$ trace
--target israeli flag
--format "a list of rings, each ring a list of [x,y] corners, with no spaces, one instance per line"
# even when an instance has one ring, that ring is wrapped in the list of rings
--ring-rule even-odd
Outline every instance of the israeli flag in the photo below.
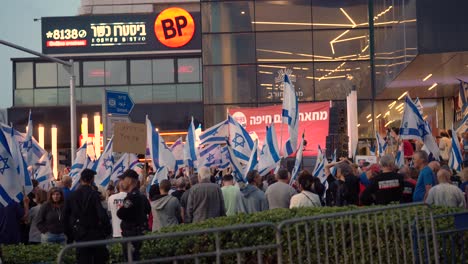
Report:
[[[198,153],[197,137],[195,127],[194,128],[193,116],[189,127],[188,132],[186,136],[186,141],[184,147],[184,160],[188,166],[188,167],[193,168],[195,167],[195,162],[197,161]]]
[[[245,176],[246,176],[244,173],[244,168],[240,162],[238,158],[236,158],[232,149],[231,146],[227,146],[229,154],[230,163],[232,168],[233,175],[235,178],[237,182],[242,182],[246,183],[247,182]]]
[[[456,139],[458,138],[455,136],[453,136],[451,140],[452,140],[452,147],[450,156],[449,161],[449,167],[458,172],[461,172],[463,168],[462,169],[463,160],[460,148],[459,142]],[[452,127],[452,131],[454,131],[453,129],[453,125]]]
[[[124,153],[117,162],[113,165],[112,172],[109,176],[110,177],[106,178],[102,186],[107,186],[110,181],[115,182],[118,178],[118,176],[122,175],[124,171],[128,169],[132,169],[134,170],[139,163],[139,159],[138,159],[137,155],[136,155],[132,153]]]
[[[403,116],[400,129],[400,139],[410,139],[423,141],[426,147],[430,153],[432,153],[435,159],[438,160],[440,155],[438,146],[433,136],[430,128],[426,122],[423,119],[416,106],[408,95],[405,100],[405,104],[404,109]]]
[[[422,117],[423,113],[423,106],[419,98],[417,97],[414,101],[414,103],[416,106],[418,110]]]
[[[468,83],[464,81],[460,80],[459,93],[459,104],[462,110],[462,113],[465,113],[466,116],[465,110],[466,111],[468,107]]]
[[[244,171],[244,177],[251,171],[256,170],[258,166],[258,138],[254,143],[253,149],[250,156],[247,164]]]
[[[282,113],[283,119],[283,123],[288,124],[288,128],[289,138],[285,144],[285,156],[289,156],[297,150],[298,128],[299,120],[298,105],[298,101],[295,90],[290,81],[289,77],[286,73],[284,76],[283,93]]]
[[[379,156],[383,156],[384,155],[386,150],[388,146],[386,141],[382,138],[378,132],[376,132],[376,140],[378,148],[378,152]]]
[[[322,183],[323,184],[325,185],[326,189],[328,189],[328,184],[327,179],[328,175],[326,175],[325,171],[325,167],[328,163],[328,161],[325,156],[319,144],[318,149],[318,153],[316,163],[313,171],[312,174],[314,177],[318,177]]]
[[[464,132],[468,130],[468,114],[466,115],[465,115],[459,126],[456,131],[456,134],[460,135],[464,133]]]
[[[26,195],[30,193],[33,188],[30,174],[28,170],[28,166],[21,152],[21,142],[17,141],[14,135],[14,128],[10,134],[3,133],[9,145],[11,154],[14,159],[16,164],[17,164],[16,169],[22,185],[24,187],[23,191]]]
[[[268,173],[276,168],[281,159],[278,146],[275,128],[272,122],[271,126],[267,127],[267,131],[264,144],[260,153],[258,168],[259,167],[258,171],[260,175],[263,176],[267,175]]]
[[[202,149],[200,149],[200,156],[199,161],[198,168],[204,167],[208,167],[209,168],[215,166],[219,166],[221,163],[221,150],[219,145],[217,144],[213,144],[211,145],[207,145]]]
[[[25,180],[21,178],[17,170],[18,166],[17,161],[11,151],[5,133],[0,133],[0,205],[4,207],[13,202],[20,202],[23,197],[23,193],[25,186],[24,184]]]
[[[207,129],[201,133],[199,137],[200,141],[200,145],[211,144],[224,144],[228,138],[229,136],[228,125],[228,121],[227,119]]]
[[[167,146],[162,138],[152,125],[147,115],[146,117],[147,139],[147,146],[149,147],[150,155],[153,161],[154,166],[156,169],[160,167],[164,166],[169,169],[175,168],[176,161],[171,151]]]
[[[104,187],[107,186],[109,177],[112,173],[112,170],[115,162],[113,152],[113,137],[112,137],[105,147],[104,151],[95,164],[93,168],[94,171],[96,171],[95,182],[96,184]]]
[[[397,168],[402,168],[405,164],[404,155],[403,142],[399,147],[398,151],[395,158],[395,164]]]
[[[184,144],[182,140],[182,137],[179,137],[176,141],[170,148],[171,151],[175,159],[175,164],[174,171],[176,172],[178,169],[183,167],[184,165]]]
[[[335,149],[332,157],[332,162],[334,162],[332,163],[337,162],[337,160],[336,149]],[[330,171],[331,175],[336,176],[336,169],[337,171],[336,167],[332,167],[331,169],[330,167]]]
[[[95,171],[96,169],[97,164],[97,160],[94,143],[91,141],[87,143],[86,152],[86,153],[88,160],[86,167],[86,168],[91,169]]]
[[[85,142],[77,151],[75,159],[71,167],[69,175],[72,179],[72,190],[75,190],[78,185],[79,182],[81,177],[81,172],[85,169],[86,169],[90,162],[90,159],[88,158],[87,151],[87,143]]]
[[[167,168],[163,166],[163,167],[158,168],[156,172],[151,181],[149,186],[156,185],[154,184],[158,184],[163,180],[168,179],[168,174],[169,172]]]
[[[292,173],[292,177],[291,177],[289,185],[293,185],[293,184],[296,180],[299,173],[300,168],[302,164],[303,153],[304,145],[304,134],[303,132],[299,149],[296,154],[296,158],[294,167]]]
[[[221,164],[219,165],[219,169],[225,169],[229,167],[230,165],[230,156],[229,152],[228,147],[226,144],[225,146],[221,147]]]
[[[53,181],[55,180],[51,164],[52,157],[49,153],[45,153],[41,159],[36,164],[37,168],[33,174],[33,178],[37,180],[39,183],[39,187],[44,190],[47,191],[52,187],[54,186]]]
[[[234,154],[241,162],[248,163],[251,153],[254,148],[254,143],[251,138],[249,134],[233,117],[229,115],[228,119],[229,131],[229,143],[232,148]]]

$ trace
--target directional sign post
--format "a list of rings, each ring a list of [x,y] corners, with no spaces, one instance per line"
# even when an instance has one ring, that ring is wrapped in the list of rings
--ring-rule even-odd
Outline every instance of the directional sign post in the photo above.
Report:
[[[106,90],[106,102],[107,114],[118,115],[129,115],[134,106],[134,103],[129,94],[125,92],[121,92],[113,91]]]
[[[103,89],[102,115],[102,121],[104,125],[104,138],[103,142],[104,146],[105,146],[113,133],[113,125],[118,122],[130,122],[130,119],[128,117],[134,106],[134,102],[127,92],[113,91]]]

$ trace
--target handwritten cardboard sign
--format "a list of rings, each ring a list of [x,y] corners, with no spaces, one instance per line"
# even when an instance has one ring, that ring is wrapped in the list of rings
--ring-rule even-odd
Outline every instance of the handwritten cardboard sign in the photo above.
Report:
[[[120,122],[114,124],[114,133],[113,152],[123,152],[141,154],[145,154],[146,150],[146,125],[138,123],[128,123]]]

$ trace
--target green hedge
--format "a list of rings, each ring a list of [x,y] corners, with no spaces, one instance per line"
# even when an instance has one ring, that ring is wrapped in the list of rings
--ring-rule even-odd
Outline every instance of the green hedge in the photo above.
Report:
[[[338,222],[334,231],[331,224],[335,220],[330,218],[317,221],[306,227],[303,223],[289,226],[283,230],[283,258],[287,263],[290,255],[297,258],[298,248],[305,258],[305,234],[307,229],[311,238],[314,233],[313,224],[318,223],[321,228],[319,232],[321,243],[329,245],[328,250],[328,256],[332,263],[335,258],[344,259],[343,251],[335,252],[333,245],[337,243],[341,249],[343,244],[346,248],[351,248],[351,239],[358,245],[359,239],[359,232],[354,232],[353,236],[346,235],[343,242],[341,230],[357,229],[359,222],[356,217],[345,222]],[[286,209],[278,209],[252,214],[239,214],[234,216],[211,219],[200,223],[174,226],[162,229],[161,233],[170,233],[251,223],[264,222],[278,223],[285,220],[294,218],[327,214],[359,209],[359,207],[350,206],[348,207],[333,207]],[[205,252],[214,249],[214,235],[210,234],[180,237],[176,239],[164,239],[145,241],[141,252],[143,260],[155,257],[170,256]],[[40,245],[11,245],[2,247],[4,263],[53,263],[60,249],[59,245],[42,244]],[[222,248],[226,249],[239,247],[275,243],[275,234],[270,228],[253,228],[248,230],[223,232],[220,236]],[[380,238],[375,236],[373,230],[378,229],[383,229],[385,223],[390,231],[394,228],[392,219],[380,214],[374,219],[372,214],[370,219],[364,218],[358,220],[363,225],[368,224],[371,230],[369,242],[366,238],[364,242],[366,250],[371,247],[371,251],[367,250],[363,256],[357,251],[359,261],[361,257],[369,261],[371,257],[376,261],[376,248],[379,241],[382,251],[388,250],[395,252],[395,247],[401,246],[401,241],[386,243],[383,232]],[[111,262],[117,262],[122,261],[120,245],[109,245]],[[255,263],[257,259],[255,252],[243,253],[243,263]],[[276,250],[264,252],[264,262],[276,262]],[[453,225],[449,219],[439,219],[437,223],[437,229],[445,229]],[[433,208],[434,214],[445,214],[461,210],[453,208]],[[404,217],[414,218],[415,213],[421,216],[421,206],[404,212]],[[315,243],[315,238],[313,238],[310,252],[313,263],[317,259]],[[74,252],[70,251],[66,256],[66,263],[74,263]],[[224,256],[222,263],[235,263],[235,256]],[[287,234],[288,228],[292,240],[291,253],[287,244]],[[321,247],[320,252],[320,257],[324,262],[325,254],[325,248]],[[204,258],[201,262],[212,262],[213,258]],[[411,250],[411,245],[406,245],[409,257]],[[348,255],[348,261],[352,262],[353,255]],[[333,232],[335,232],[336,242],[332,237]],[[394,238],[391,232],[388,237]],[[368,234],[365,229],[363,235]],[[298,262],[294,258],[291,262]]]

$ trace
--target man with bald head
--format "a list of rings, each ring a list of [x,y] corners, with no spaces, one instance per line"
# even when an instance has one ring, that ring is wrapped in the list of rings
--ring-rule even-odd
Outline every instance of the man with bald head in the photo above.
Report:
[[[211,174],[209,168],[203,167],[198,170],[198,177],[199,183],[192,187],[189,191],[186,211],[186,215],[184,221],[187,223],[194,223],[203,221],[207,219],[221,216],[225,216],[225,207],[221,188],[216,184],[210,182]]]
[[[456,186],[452,184],[450,180],[451,174],[448,170],[444,169],[440,169],[437,174],[437,178],[439,183],[438,185],[430,189],[427,196],[426,203],[438,206],[456,207],[465,208],[465,198],[463,192]]]
[[[419,170],[419,174],[416,185],[413,195],[413,202],[420,202],[424,201],[430,188],[436,184],[435,176],[432,169],[428,165],[428,154],[424,151],[418,151],[414,153],[413,158],[414,167]]]

